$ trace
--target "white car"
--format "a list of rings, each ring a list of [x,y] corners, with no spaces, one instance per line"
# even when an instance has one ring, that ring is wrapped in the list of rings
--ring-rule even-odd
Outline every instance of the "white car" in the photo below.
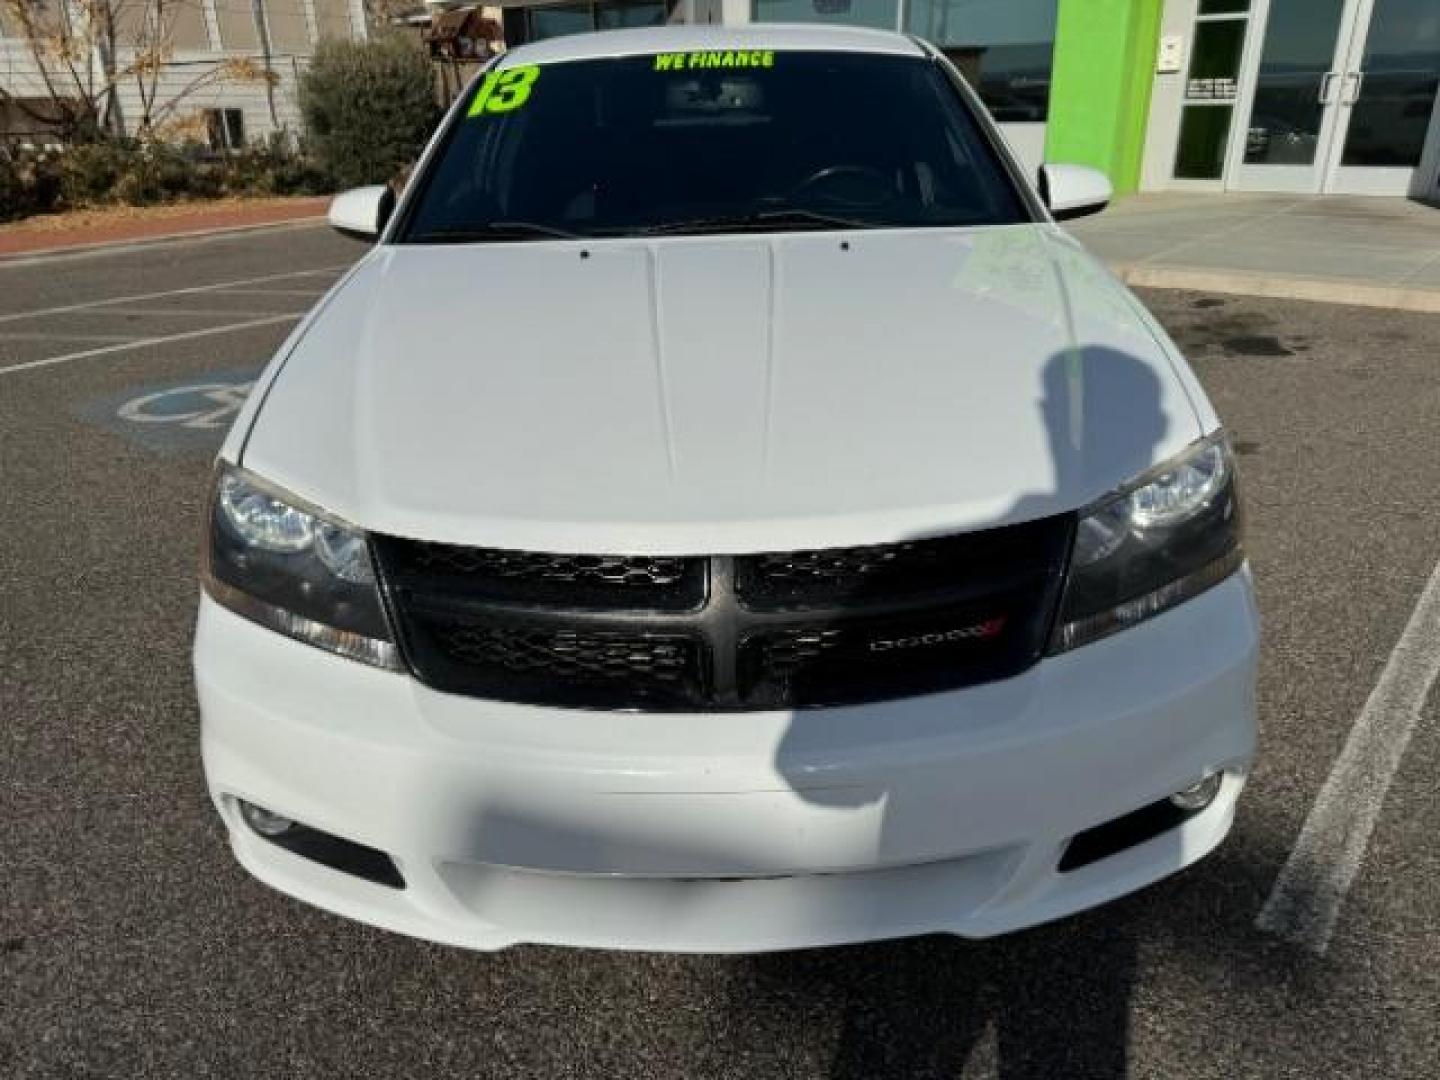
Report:
[[[1136,300],[1053,222],[1105,204],[1105,177],[1076,166],[1046,166],[1037,193],[954,68],[928,44],[887,32],[766,26],[665,28],[562,38],[511,50],[482,75],[441,126],[397,206],[382,188],[338,197],[331,221],[379,242],[307,317],[273,359],[224,444],[214,477],[195,653],[207,780],[239,861],[263,882],[328,910],[407,934],[484,950],[525,942],[682,951],[770,950],[938,932],[981,937],[1040,923],[1125,894],[1200,859],[1225,837],[1254,751],[1257,617],[1242,549],[1232,453],[1213,409],[1175,346]]]

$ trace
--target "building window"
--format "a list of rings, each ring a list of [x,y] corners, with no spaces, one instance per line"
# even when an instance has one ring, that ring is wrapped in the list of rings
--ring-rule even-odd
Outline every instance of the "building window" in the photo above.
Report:
[[[208,145],[212,149],[225,151],[242,149],[245,145],[244,112],[236,107],[222,109],[204,109],[204,115],[206,124]]]
[[[564,3],[525,8],[525,41],[536,41],[559,36],[609,29],[663,25],[668,19],[668,7],[664,0],[596,0],[592,2]]]
[[[906,30],[939,46],[977,90],[997,122],[1044,122],[1048,113],[1058,6],[1057,0],[909,0]]]
[[[897,0],[752,0],[752,21],[778,23],[833,23],[887,29],[897,29],[899,17]]]
[[[597,28],[601,30],[662,25],[667,22],[668,12],[666,4],[660,0],[637,0],[637,2],[622,2],[596,3]]]
[[[906,0],[903,29],[937,45],[977,90],[995,119],[1002,122],[1042,122],[1047,118],[1057,17],[1058,0]],[[898,0],[752,0],[752,19],[757,22],[822,22],[898,29],[902,16]]]
[[[527,40],[536,41],[563,35],[590,32],[595,28],[590,4],[558,4],[526,9],[527,19]]]
[[[1249,0],[1201,0],[1192,42],[1174,171],[1174,176],[1181,179],[1220,180],[1223,176],[1248,26]]]

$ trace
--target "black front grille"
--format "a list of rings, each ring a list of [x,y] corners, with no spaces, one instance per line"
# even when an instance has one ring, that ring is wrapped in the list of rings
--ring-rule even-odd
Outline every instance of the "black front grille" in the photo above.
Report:
[[[500,700],[589,708],[692,711],[792,708],[852,704],[950,689],[1014,675],[1038,660],[1051,626],[1073,528],[1069,515],[983,532],[887,545],[735,556],[687,557],[550,555],[374,538],[375,554],[396,620],[402,649],[419,679],[438,689]]]
[[[704,559],[653,556],[565,555],[461,546],[424,542],[389,545],[395,573],[407,579],[428,579],[428,591],[444,594],[454,592],[479,599],[565,606],[680,610],[697,607],[704,597]]]
[[[966,563],[975,568],[983,562],[993,567],[1009,555],[1017,563],[1027,565],[1045,556],[1046,535],[1037,531],[1004,529],[974,534],[884,545],[769,553],[743,558],[737,568],[737,593],[745,606],[758,610],[825,605],[873,596],[897,599],[944,591],[958,584]],[[1003,552],[1001,545],[1023,543],[1025,550]]]
[[[562,685],[583,696],[591,706],[629,707],[638,701],[655,708],[665,704],[684,707],[701,697],[698,639],[692,637],[634,632],[564,630],[506,618],[471,622],[441,621],[423,623],[435,647],[455,664],[466,693],[497,698],[546,701]]]

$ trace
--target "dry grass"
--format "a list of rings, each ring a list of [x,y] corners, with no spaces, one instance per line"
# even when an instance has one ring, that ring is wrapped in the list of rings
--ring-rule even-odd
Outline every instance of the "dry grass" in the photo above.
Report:
[[[264,197],[232,197],[140,207],[125,205],[42,214],[7,223],[0,223],[0,235],[100,230],[139,223],[173,220],[178,224],[191,217],[206,217],[235,210],[254,210],[291,205],[316,200],[311,196],[268,196]]]

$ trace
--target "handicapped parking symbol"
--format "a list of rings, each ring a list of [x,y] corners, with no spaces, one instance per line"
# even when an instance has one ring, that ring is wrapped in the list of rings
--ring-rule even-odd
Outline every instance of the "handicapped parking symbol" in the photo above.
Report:
[[[116,412],[120,419],[137,424],[176,424],[186,428],[206,430],[227,429],[242,406],[254,384],[254,379],[243,382],[216,382],[187,385],[150,392],[124,402]]]
[[[161,452],[192,450],[213,452],[240,411],[256,382],[258,368],[249,370],[193,375],[183,381],[129,387],[123,392],[83,404],[76,410],[83,418],[148,449]]]

